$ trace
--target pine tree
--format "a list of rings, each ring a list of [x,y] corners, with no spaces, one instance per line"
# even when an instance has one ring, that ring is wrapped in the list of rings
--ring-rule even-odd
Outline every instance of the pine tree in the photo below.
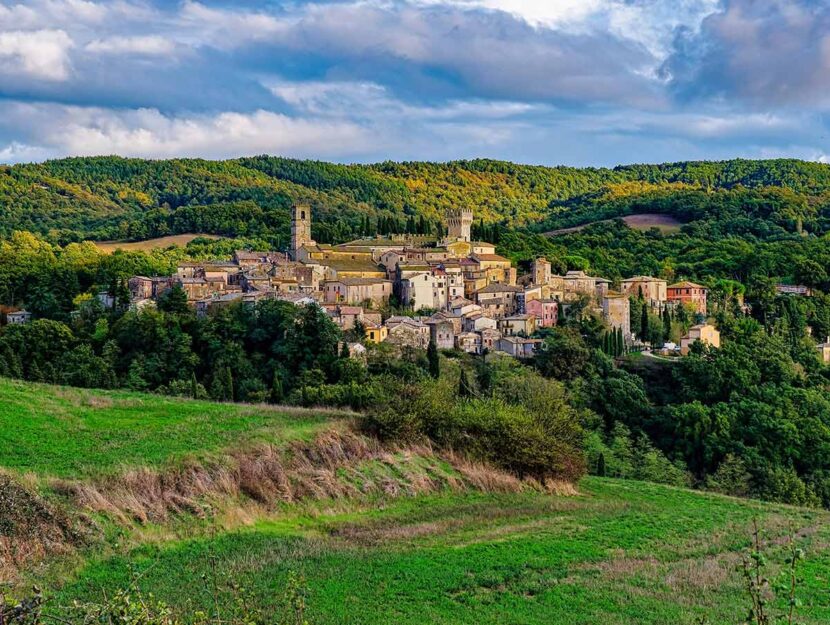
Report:
[[[428,366],[428,370],[430,374],[434,379],[438,379],[440,376],[440,360],[436,343],[431,339],[427,350]]]

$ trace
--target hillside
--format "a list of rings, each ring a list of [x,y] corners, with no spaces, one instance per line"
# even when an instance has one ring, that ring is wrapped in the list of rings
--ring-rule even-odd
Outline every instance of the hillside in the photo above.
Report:
[[[73,600],[95,600],[134,583],[180,612],[232,610],[243,587],[248,606],[270,612],[278,608],[289,575],[299,575],[310,623],[505,623],[695,623],[704,616],[714,623],[737,622],[746,612],[737,564],[749,544],[753,518],[763,527],[773,574],[780,568],[790,531],[806,551],[800,620],[811,625],[828,621],[830,608],[823,586],[830,572],[830,519],[825,512],[745,501],[639,482],[592,478],[581,481],[577,494],[563,485],[547,490],[456,458],[436,456],[428,449],[384,450],[371,441],[328,426],[339,416],[165,399],[134,393],[103,393],[0,381],[0,403],[12,408],[4,413],[2,466],[12,477],[0,479],[0,496],[14,496],[31,512],[19,518],[0,511],[0,558],[9,544],[33,546],[25,559],[17,550],[18,585],[36,582],[46,587],[49,610],[60,611]],[[101,451],[84,465],[64,459],[71,446],[95,442]],[[45,538],[35,550],[31,536]]]
[[[76,158],[0,168],[0,235],[26,229],[60,242],[91,238],[101,240],[143,239],[195,231],[230,236],[269,236],[285,242],[288,225],[288,208],[293,201],[308,201],[314,206],[317,239],[326,243],[376,231],[380,219],[393,219],[402,226],[409,216],[421,216],[438,223],[448,208],[461,205],[473,206],[478,220],[518,227],[542,223],[548,230],[588,223],[597,211],[603,218],[632,212],[630,204],[647,203],[659,213],[678,200],[676,196],[704,194],[711,191],[787,189],[801,202],[826,205],[826,194],[830,188],[830,166],[793,160],[702,162],[628,166],[609,169],[527,166],[498,161],[480,160],[443,163],[383,163],[372,165],[345,165],[262,156],[224,161],[185,160],[149,161],[112,157]]]

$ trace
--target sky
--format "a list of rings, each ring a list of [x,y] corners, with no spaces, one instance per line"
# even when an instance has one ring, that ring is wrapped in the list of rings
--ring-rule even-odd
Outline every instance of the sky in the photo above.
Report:
[[[150,158],[186,157],[223,158],[260,154],[350,162],[393,160],[447,160],[482,157],[550,165],[594,166],[701,159],[792,157],[830,162],[830,0],[235,0],[0,0],[0,163],[30,162],[66,156],[114,154]]]

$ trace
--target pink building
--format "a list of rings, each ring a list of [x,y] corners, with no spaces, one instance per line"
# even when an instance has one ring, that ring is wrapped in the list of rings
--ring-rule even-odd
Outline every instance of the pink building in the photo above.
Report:
[[[528,301],[525,307],[528,315],[536,316],[536,326],[546,328],[556,326],[558,319],[558,301],[551,299],[541,299]]]

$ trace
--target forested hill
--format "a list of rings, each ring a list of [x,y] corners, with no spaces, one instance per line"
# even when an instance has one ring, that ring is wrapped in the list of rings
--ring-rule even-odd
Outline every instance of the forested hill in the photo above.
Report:
[[[438,222],[448,206],[472,206],[479,221],[538,229],[564,227],[610,217],[645,211],[670,213],[689,221],[716,215],[722,206],[744,209],[793,231],[801,222],[809,232],[824,232],[830,222],[830,166],[794,160],[699,162],[627,166],[610,169],[528,166],[489,160],[461,161],[441,164],[416,162],[345,165],[262,156],[224,161],[186,160],[151,161],[113,157],[73,158],[33,164],[0,167],[0,237],[17,230],[29,230],[58,243],[81,239],[139,239],[192,231],[226,235],[267,237],[284,241],[288,231],[288,209],[294,200],[308,201],[314,206],[316,237],[322,241],[339,241],[380,229],[405,228],[410,215]]]

